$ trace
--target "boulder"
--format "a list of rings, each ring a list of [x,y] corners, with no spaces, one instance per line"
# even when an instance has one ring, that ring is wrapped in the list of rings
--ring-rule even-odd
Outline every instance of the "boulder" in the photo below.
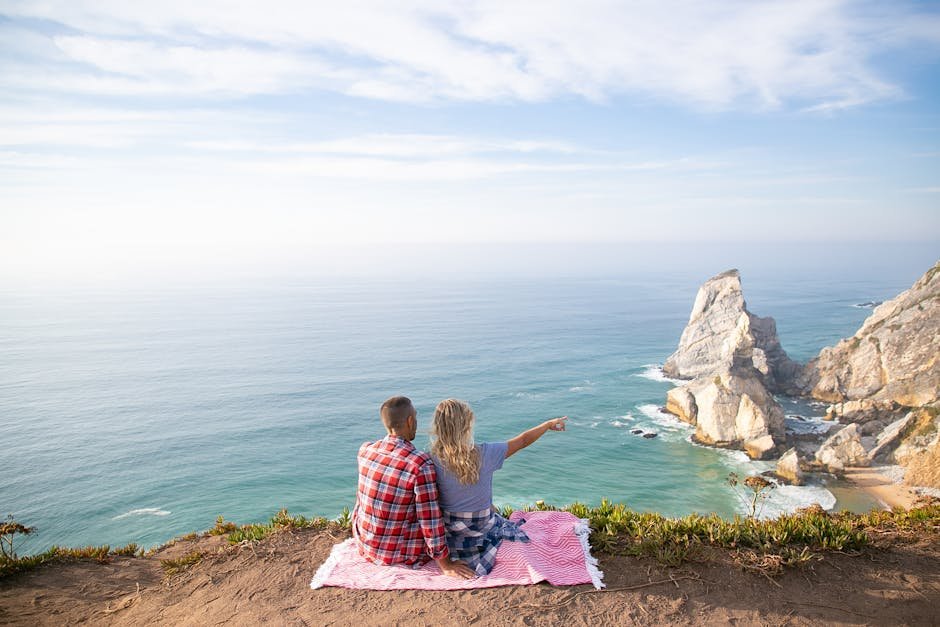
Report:
[[[872,421],[885,421],[892,422],[908,411],[897,403],[891,400],[858,399],[834,403],[828,407],[825,419],[830,420],[836,420],[845,424],[854,422],[859,423],[866,423]]]
[[[820,447],[816,453],[816,460],[826,467],[830,472],[841,473],[846,466],[868,466],[870,462],[868,453],[862,445],[856,424],[850,424],[827,439]]]
[[[777,445],[772,436],[768,434],[754,439],[748,440],[743,443],[743,450],[753,459],[767,459],[776,450]]]
[[[740,275],[737,270],[729,270],[709,279],[699,289],[688,323],[683,332],[677,349],[665,362],[663,370],[666,375],[673,378],[691,379],[709,375],[721,370],[736,369],[752,370],[760,377],[763,383],[773,391],[783,391],[790,388],[790,382],[800,370],[799,365],[789,359],[780,344],[773,318],[760,318],[747,311],[741,287]]]
[[[885,428],[877,435],[875,445],[869,452],[869,459],[873,462],[881,458],[889,453],[891,449],[899,443],[901,436],[912,421],[914,417],[914,413],[910,412],[907,415],[893,422]]]
[[[695,407],[695,421],[696,431],[693,438],[700,443],[725,447],[743,448],[746,443],[751,442],[750,448],[745,448],[753,458],[764,458],[775,449],[777,443],[783,441],[784,431],[784,416],[783,411],[756,376],[746,376],[725,370],[711,376],[697,379],[685,386],[685,393],[692,397],[692,402],[687,404]],[[675,397],[687,400],[683,393],[675,393]]]
[[[690,424],[696,425],[698,409],[693,395],[685,386],[679,386],[668,391],[665,411],[677,416],[681,420]]]
[[[791,448],[781,456],[776,465],[775,472],[776,476],[785,482],[794,485],[803,485],[804,481],[804,476],[800,466],[798,453],[796,448]]]

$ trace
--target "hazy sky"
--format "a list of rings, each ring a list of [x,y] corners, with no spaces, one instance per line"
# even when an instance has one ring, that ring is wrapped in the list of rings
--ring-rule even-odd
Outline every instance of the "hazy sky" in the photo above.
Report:
[[[940,3],[839,1],[529,2],[277,2],[77,0],[0,0],[0,278],[31,276],[80,277],[192,268],[303,267],[319,272],[358,249],[405,257],[416,247],[471,242],[859,241],[940,241]]]

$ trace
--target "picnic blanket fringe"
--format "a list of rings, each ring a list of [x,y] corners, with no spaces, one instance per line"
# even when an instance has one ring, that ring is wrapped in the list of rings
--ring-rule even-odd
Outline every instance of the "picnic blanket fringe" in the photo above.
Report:
[[[581,544],[584,555],[586,568],[594,586],[598,590],[607,587],[603,580],[604,574],[599,568],[599,561],[591,555],[590,549],[589,538],[591,530],[587,519],[581,519],[574,527],[574,532],[577,536]]]
[[[352,537],[343,542],[334,546],[331,551],[326,561],[319,567],[310,583],[310,589],[318,589],[324,586],[325,582],[329,579],[335,567],[339,564],[340,546],[347,545],[355,541]]]

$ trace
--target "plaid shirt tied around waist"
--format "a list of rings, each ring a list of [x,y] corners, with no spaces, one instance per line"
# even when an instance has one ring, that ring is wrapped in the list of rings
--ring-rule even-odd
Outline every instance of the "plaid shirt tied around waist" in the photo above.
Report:
[[[498,548],[503,539],[524,542],[530,541],[527,535],[516,523],[511,522],[489,508],[476,512],[444,512],[443,517],[447,535],[447,542],[450,549],[451,556],[464,562],[480,576],[489,574],[494,567]]]
[[[415,565],[447,557],[449,553],[439,507],[435,466],[428,455],[415,449],[411,443],[397,436],[390,435],[377,442],[362,444],[358,454],[358,467],[359,471],[357,500],[353,515],[353,535],[363,556],[374,563]]]

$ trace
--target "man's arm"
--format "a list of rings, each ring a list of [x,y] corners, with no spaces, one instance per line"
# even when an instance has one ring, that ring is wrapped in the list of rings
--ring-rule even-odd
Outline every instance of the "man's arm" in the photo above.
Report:
[[[428,553],[437,563],[445,575],[466,579],[477,577],[475,572],[462,562],[450,560],[450,555],[446,542],[444,525],[440,513],[436,480],[436,470],[433,464],[429,461],[422,465],[415,482],[415,504],[418,521],[427,546]]]

